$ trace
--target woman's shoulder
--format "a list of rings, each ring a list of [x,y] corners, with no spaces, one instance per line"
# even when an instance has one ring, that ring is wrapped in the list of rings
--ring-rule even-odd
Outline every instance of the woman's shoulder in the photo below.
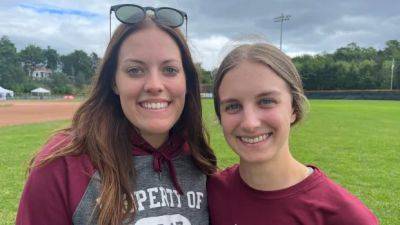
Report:
[[[223,170],[208,176],[207,183],[207,196],[210,213],[210,216],[215,219],[217,215],[220,216],[221,209],[226,208],[226,203],[227,199],[232,197],[232,191],[237,185],[236,180],[238,165],[234,165]]]
[[[61,149],[65,147],[70,143],[72,139],[71,134],[64,132],[59,132],[50,137],[37,154],[35,158],[35,165],[44,160]]]
[[[239,166],[238,164],[231,165],[233,166],[228,167],[221,171],[219,171],[213,174],[208,177],[208,186],[213,187],[227,187],[231,186],[234,179],[237,174]]]
[[[332,213],[330,217],[333,221],[343,221],[345,220],[351,222],[352,220],[352,224],[377,224],[379,223],[376,217],[372,212],[363,202],[350,192],[346,189],[329,178],[323,172],[319,170],[318,172],[322,174],[321,178],[323,181],[318,185],[319,187],[314,190],[312,194],[315,201],[321,201],[321,205],[325,206],[329,205],[333,208],[339,210],[335,213]]]
[[[25,223],[20,221],[36,221],[35,224],[43,224],[39,221],[45,220],[44,218],[52,217],[55,221],[58,218],[70,219],[81,199],[95,171],[95,170],[86,154],[62,156],[45,161],[48,157],[52,157],[53,154],[67,146],[71,141],[70,135],[62,134],[56,134],[47,142],[37,155],[30,171],[21,197],[17,220],[19,225]],[[36,207],[39,202],[42,207]],[[57,213],[54,213],[54,209],[57,209]]]
[[[46,167],[48,166],[52,167],[56,166],[57,167],[64,166],[71,167],[70,164],[76,166],[80,164],[88,170],[95,170],[89,158],[86,154],[82,153],[78,154],[62,154],[59,156],[55,156],[61,153],[61,151],[65,148],[70,144],[72,140],[72,136],[68,133],[62,132],[63,133],[58,133],[52,136],[47,142],[39,151],[35,157],[33,165],[33,169],[42,167]],[[43,161],[47,161],[41,165]],[[68,169],[73,169],[72,167]]]
[[[41,181],[41,183],[51,183],[55,181],[61,182],[67,185],[71,180],[72,182],[78,184],[73,186],[81,186],[87,184],[96,171],[96,170],[88,155],[82,153],[76,154],[62,154],[62,151],[71,143],[72,139],[71,134],[63,132],[64,133],[58,133],[52,136],[37,154],[31,166],[31,169],[29,173],[30,178],[34,177],[37,181]]]
[[[321,173],[321,179],[322,181],[320,185],[320,192],[324,192],[324,196],[335,202],[335,204],[339,204],[343,206],[346,205],[354,205],[354,203],[359,201],[357,197],[351,193],[346,189],[331,179],[324,173],[320,170],[319,169],[319,173]]]

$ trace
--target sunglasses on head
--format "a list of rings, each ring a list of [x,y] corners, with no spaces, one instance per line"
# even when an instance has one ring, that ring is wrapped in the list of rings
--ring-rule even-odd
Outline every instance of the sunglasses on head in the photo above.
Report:
[[[138,23],[142,21],[146,18],[147,11],[151,11],[154,13],[154,17],[151,17],[152,19],[161,24],[174,28],[181,26],[185,19],[186,23],[186,38],[187,36],[187,14],[184,12],[174,8],[166,7],[155,8],[151,7],[142,7],[137,5],[131,4],[121,4],[117,5],[111,6],[110,11],[110,39],[111,37],[111,15],[114,10],[116,18],[121,22],[127,24],[134,24]]]

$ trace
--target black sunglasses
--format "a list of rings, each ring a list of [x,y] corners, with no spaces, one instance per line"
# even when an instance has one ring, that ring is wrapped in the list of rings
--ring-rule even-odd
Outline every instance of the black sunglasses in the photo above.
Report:
[[[117,19],[121,22],[127,24],[135,24],[140,22],[144,20],[146,16],[147,11],[154,11],[154,16],[152,19],[161,24],[174,28],[181,26],[185,19],[186,23],[185,29],[186,33],[186,39],[187,37],[187,14],[184,12],[174,8],[166,7],[155,8],[151,7],[142,7],[137,5],[131,4],[121,4],[117,5],[111,6],[110,11],[110,39],[111,37],[111,15],[114,10]]]

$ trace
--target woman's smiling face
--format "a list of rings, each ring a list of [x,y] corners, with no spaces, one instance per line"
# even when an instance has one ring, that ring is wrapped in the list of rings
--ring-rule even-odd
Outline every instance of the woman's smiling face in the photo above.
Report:
[[[142,137],[154,147],[158,147],[167,139],[169,131],[179,119],[185,104],[186,85],[186,81],[179,48],[173,39],[165,32],[154,26],[153,26],[136,32],[132,34],[122,43],[118,58],[118,63],[115,81],[116,84],[115,91],[119,96],[122,108],[125,115],[134,126],[139,130]]]
[[[241,162],[254,163],[261,163],[279,159],[281,154],[289,151],[289,147],[288,143],[291,124],[296,118],[292,108],[292,97],[288,86],[285,81],[281,78],[270,68],[260,63],[256,63],[247,61],[243,61],[225,74],[218,91],[220,101],[221,123],[226,140],[233,150],[239,155]]]

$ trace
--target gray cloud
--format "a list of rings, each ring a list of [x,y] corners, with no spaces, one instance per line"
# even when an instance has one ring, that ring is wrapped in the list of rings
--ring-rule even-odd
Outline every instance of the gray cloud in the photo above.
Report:
[[[355,42],[364,47],[370,46],[380,49],[384,47],[387,40],[400,39],[400,4],[397,0],[369,1],[356,0],[346,1],[296,1],[292,0],[272,1],[256,0],[252,1],[236,0],[217,1],[213,0],[184,0],[144,1],[134,2],[139,5],[168,6],[179,8],[187,12],[189,16],[189,41],[197,61],[201,61],[209,69],[215,64],[216,58],[224,45],[230,40],[252,34],[257,34],[261,35],[274,44],[279,46],[280,30],[280,25],[272,20],[282,13],[291,15],[290,20],[284,23],[283,43],[284,51],[292,55],[297,55],[305,53],[313,53],[330,52],[351,42]],[[72,11],[77,10],[85,15],[100,15],[92,18],[73,14],[60,15],[39,12],[20,7],[18,1],[5,0],[0,3],[0,35],[8,35],[20,49],[31,43],[45,47],[49,45],[63,53],[68,53],[75,49],[82,49],[88,52],[94,51],[102,55],[108,39],[108,10],[111,5],[119,3],[119,1],[98,1],[94,0],[82,1],[48,1],[44,0],[25,3],[42,6],[47,6]],[[112,21],[114,29],[119,23],[113,16]]]
[[[400,38],[400,30],[397,24],[400,24],[400,4],[396,1],[322,1],[243,1],[238,0],[218,2],[204,0],[195,5],[195,1],[185,1],[181,4],[187,8],[192,18],[193,35],[198,38],[205,38],[211,35],[219,35],[233,38],[246,34],[260,34],[266,37],[267,41],[279,45],[280,33],[280,24],[272,21],[282,13],[291,15],[290,20],[284,23],[284,29],[283,38],[284,50],[292,55],[298,55],[304,53],[313,53],[330,52],[351,42],[355,42],[361,46],[371,46],[379,49],[384,47],[387,40]]]

